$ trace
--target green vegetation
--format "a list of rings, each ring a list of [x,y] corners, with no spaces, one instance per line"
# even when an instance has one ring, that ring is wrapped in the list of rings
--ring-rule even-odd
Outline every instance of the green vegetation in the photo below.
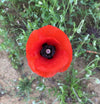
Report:
[[[31,89],[33,78],[29,80],[27,77],[22,78],[24,79],[20,78],[18,84],[18,86],[17,87],[19,91],[18,90],[18,95],[23,96],[28,96],[28,95],[31,91]]]
[[[68,71],[65,79],[65,83],[57,86],[59,86],[56,92],[58,96],[58,100],[60,100],[60,104],[65,104],[67,103],[66,98],[67,97],[71,98],[71,101],[75,104],[75,102],[79,102],[81,104],[92,104],[92,101],[88,98],[89,96],[88,94],[83,92],[83,85],[80,84],[82,80],[91,78],[90,76],[94,74],[92,70],[100,66],[100,1],[96,0],[40,0],[1,0],[0,5],[0,20],[2,27],[0,27],[0,37],[2,38],[4,42],[0,45],[0,50],[5,50],[9,53],[9,57],[11,60],[12,64],[15,69],[18,69],[22,64],[23,57],[25,57],[25,49],[27,40],[29,36],[32,31],[41,27],[49,24],[57,27],[64,31],[68,36],[72,44],[73,50],[73,61],[70,70],[71,70],[70,74]],[[23,95],[28,92],[30,92],[32,82],[33,81],[26,78],[23,78],[25,79],[19,81],[19,85],[20,91]],[[77,71],[77,69],[74,69],[74,63],[78,57],[84,57],[84,58],[87,63],[87,67],[86,65],[85,69],[80,72]],[[84,77],[80,79],[75,76],[77,76],[84,71],[85,73]],[[97,83],[100,83],[99,79],[96,79]],[[43,90],[45,90],[46,89],[44,85],[43,86]],[[25,87],[24,87],[27,82],[28,82],[27,86]],[[42,87],[42,84],[38,85]]]

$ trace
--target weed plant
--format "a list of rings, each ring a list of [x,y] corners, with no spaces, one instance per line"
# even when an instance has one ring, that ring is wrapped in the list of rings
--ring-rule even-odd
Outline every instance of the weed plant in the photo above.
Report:
[[[69,95],[68,91],[69,89],[71,100],[72,98],[73,103],[78,102],[82,104],[91,103],[93,102],[88,98],[87,94],[83,92],[81,84],[80,84],[82,80],[92,78],[90,77],[93,73],[93,69],[98,68],[100,67],[100,2],[97,0],[40,0],[0,0],[0,26],[0,36],[3,40],[3,43],[0,44],[0,50],[5,50],[9,53],[9,57],[11,60],[12,64],[15,69],[18,69],[22,64],[23,57],[25,57],[25,48],[27,40],[29,36],[32,31],[41,27],[49,24],[57,27],[64,31],[68,36],[72,44],[73,50],[73,61],[71,69],[71,76],[68,72],[66,76],[66,81],[63,85],[59,86],[59,91],[58,97],[61,103],[59,104],[66,104],[66,99]],[[79,73],[78,71],[77,73],[77,69],[74,69],[73,64],[76,60],[76,59],[83,56],[87,64],[86,68]],[[23,81],[19,82],[20,87],[22,92],[23,92],[27,89],[25,86],[25,90],[23,87],[24,81],[27,82],[27,79],[23,79]],[[79,79],[75,76],[83,72],[84,71],[86,72],[85,76],[81,79]],[[96,79],[97,83],[99,83],[99,79]],[[29,86],[30,88],[30,83]]]
[[[17,88],[19,91],[18,90],[18,95],[23,96],[28,96],[31,91],[31,89],[32,83],[34,79],[33,78],[29,80],[27,77],[23,77],[25,78],[20,78],[18,84]]]

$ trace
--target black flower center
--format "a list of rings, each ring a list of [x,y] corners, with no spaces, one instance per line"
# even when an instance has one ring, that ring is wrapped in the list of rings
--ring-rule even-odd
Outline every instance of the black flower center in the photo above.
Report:
[[[42,45],[42,48],[40,52],[40,55],[44,57],[49,59],[53,58],[53,57],[55,53],[55,46],[51,45],[49,45],[46,43]]]

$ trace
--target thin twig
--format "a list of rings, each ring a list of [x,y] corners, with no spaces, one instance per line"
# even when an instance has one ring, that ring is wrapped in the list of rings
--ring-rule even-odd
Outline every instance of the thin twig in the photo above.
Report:
[[[100,54],[99,52],[87,50],[85,51],[88,53]]]

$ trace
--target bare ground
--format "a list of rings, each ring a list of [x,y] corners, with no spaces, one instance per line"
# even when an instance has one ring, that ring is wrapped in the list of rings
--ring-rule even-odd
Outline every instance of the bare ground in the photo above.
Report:
[[[48,89],[51,88],[57,87],[57,79],[63,80],[63,79],[66,74],[66,72],[62,73],[59,73],[52,78],[51,79],[42,79],[44,78],[39,77],[31,71],[27,63],[26,59],[24,59],[24,63],[23,68],[25,70],[18,72],[20,71],[15,70],[12,66],[9,59],[8,60],[8,55],[5,51],[1,51],[3,52],[0,52],[0,104],[32,104],[32,103],[36,98],[36,102],[41,101],[45,101],[46,104],[60,104],[60,102],[58,101],[56,101],[56,97],[52,94],[48,95],[47,91],[36,91],[36,87],[38,84],[37,78],[40,78],[41,82],[43,82],[43,80],[45,80],[44,84]],[[17,82],[21,76],[23,74],[24,74],[29,77],[33,76],[36,79],[33,81],[32,88],[32,92],[34,92],[30,94],[30,100],[28,101],[26,101],[22,98],[18,96],[17,95]],[[88,87],[84,90],[87,92],[91,94],[94,94],[95,96],[91,98],[94,104],[100,104],[100,84],[96,84],[94,77],[95,79],[95,77],[100,79],[100,71],[98,70],[93,70],[97,73],[96,74],[92,76],[90,80],[87,81],[89,82],[83,81],[83,83]],[[74,68],[78,70],[80,73],[81,69],[82,71],[86,65],[85,61],[81,58],[79,58],[75,63]],[[83,73],[78,76],[78,77],[82,78],[81,77],[85,74]],[[2,42],[0,39],[0,43]],[[67,104],[71,104],[70,102]]]

